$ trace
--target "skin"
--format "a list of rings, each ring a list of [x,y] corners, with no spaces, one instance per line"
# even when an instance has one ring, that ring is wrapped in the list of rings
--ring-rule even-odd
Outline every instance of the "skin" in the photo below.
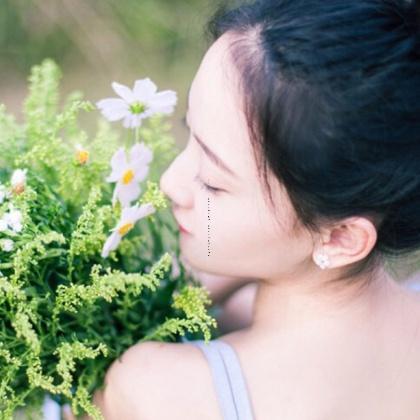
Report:
[[[398,284],[380,266],[375,272],[361,275],[355,283],[343,282],[336,286],[328,286],[328,282],[368,255],[378,239],[374,222],[367,217],[353,216],[322,228],[320,233],[310,232],[300,225],[286,192],[270,173],[270,179],[276,209],[272,208],[267,199],[267,193],[259,179],[242,106],[242,94],[239,89],[240,78],[228,50],[236,36],[228,33],[217,40],[206,53],[191,86],[187,118],[190,129],[188,144],[161,176],[160,187],[171,201],[174,217],[190,233],[180,233],[180,245],[184,259],[194,270],[227,279],[239,288],[246,279],[256,279],[258,288],[253,306],[252,320],[248,327],[221,337],[236,349],[245,372],[258,418],[278,418],[278,407],[288,407],[288,419],[299,418],[297,405],[293,405],[290,398],[273,395],[272,388],[279,389],[283,376],[292,389],[299,389],[298,395],[312,398],[314,413],[323,413],[336,397],[337,389],[342,389],[344,401],[350,406],[352,397],[364,408],[356,391],[360,372],[374,370],[377,359],[379,373],[386,364],[385,372],[400,373],[393,363],[401,367],[399,355],[404,355],[408,367],[420,361],[408,358],[410,346],[420,342],[418,331],[420,314],[418,297]],[[237,174],[233,178],[213,164],[196,138],[197,137]],[[315,264],[313,258],[321,249],[328,254],[331,263],[328,269],[323,270]],[[388,419],[392,409],[378,416],[378,412],[359,414],[358,419],[376,418]],[[214,194],[204,189],[196,179],[197,174],[202,181],[222,190]],[[352,418],[343,409],[341,404],[335,413],[340,419]],[[379,342],[383,343],[384,355],[375,347],[375,356],[369,351]],[[105,402],[97,396],[97,406],[111,406],[116,400]],[[363,289],[359,285],[369,278],[371,282]],[[308,379],[303,379],[299,372],[309,372]],[[264,347],[264,360],[257,358]],[[283,361],[294,361],[286,366]],[[333,379],[324,383],[326,376]],[[369,380],[375,383],[373,374]],[[420,373],[418,368],[412,375]]]

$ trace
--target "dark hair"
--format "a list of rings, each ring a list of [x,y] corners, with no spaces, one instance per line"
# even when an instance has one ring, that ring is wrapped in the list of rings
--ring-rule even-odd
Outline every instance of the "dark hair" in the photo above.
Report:
[[[267,166],[285,188],[300,222],[311,231],[318,231],[320,226],[351,216],[360,215],[370,218],[377,230],[377,242],[368,256],[352,266],[339,280],[353,277],[377,267],[384,256],[396,257],[410,253],[420,248],[420,45],[419,2],[400,0],[259,0],[232,8],[224,6],[218,9],[207,26],[212,42],[228,31],[237,35],[231,45],[232,56],[241,76],[244,106],[256,158],[261,155],[265,182],[272,203],[271,189],[267,180]]]

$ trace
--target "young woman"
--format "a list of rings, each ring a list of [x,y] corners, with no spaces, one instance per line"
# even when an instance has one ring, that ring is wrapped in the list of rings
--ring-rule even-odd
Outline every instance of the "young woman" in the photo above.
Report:
[[[190,87],[187,118],[190,134],[188,144],[161,177],[161,188],[171,201],[174,216],[180,226],[180,244],[185,261],[195,270],[228,280],[230,291],[241,286],[245,279],[257,279],[257,293],[250,325],[224,335],[205,347],[202,342],[166,343],[149,342],[131,347],[108,371],[105,389],[94,396],[106,420],[250,419],[267,420],[413,420],[420,419],[420,296],[397,283],[384,269],[385,257],[406,255],[420,248],[420,2],[401,0],[262,0],[217,14],[210,25],[214,38]]]

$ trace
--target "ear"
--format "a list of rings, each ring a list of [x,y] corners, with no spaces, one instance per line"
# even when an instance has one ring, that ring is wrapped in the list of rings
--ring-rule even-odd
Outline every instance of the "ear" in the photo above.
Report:
[[[377,232],[373,223],[367,218],[357,216],[344,219],[338,223],[331,226],[332,227],[322,229],[320,239],[320,243],[316,246],[315,253],[322,252],[328,255],[330,262],[330,268],[337,267],[342,267],[361,260],[367,256],[375,245],[377,238]]]

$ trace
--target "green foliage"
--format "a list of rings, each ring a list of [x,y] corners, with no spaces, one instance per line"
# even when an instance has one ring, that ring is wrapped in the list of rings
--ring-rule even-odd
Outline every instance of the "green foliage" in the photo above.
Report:
[[[119,145],[119,135],[104,121],[99,121],[97,133],[91,139],[79,125],[77,119],[79,112],[91,112],[95,108],[77,92],[69,95],[60,111],[58,90],[61,72],[52,60],[47,60],[34,68],[29,79],[29,94],[24,107],[25,122],[20,126],[0,105],[0,146],[5,152],[1,161],[0,179],[7,194],[0,202],[0,219],[4,220],[13,210],[21,213],[21,229],[9,225],[0,229],[0,244],[11,241],[12,249],[0,246],[0,420],[11,420],[18,407],[26,407],[28,416],[38,415],[46,392],[61,404],[70,402],[75,414],[87,413],[96,420],[102,417],[91,401],[93,392],[102,386],[106,368],[129,347],[144,340],[179,341],[184,334],[199,335],[209,340],[217,322],[207,313],[206,307],[210,302],[207,292],[186,275],[181,263],[179,274],[174,272],[172,265],[179,252],[175,235],[176,230],[165,214],[167,203],[158,186],[159,168],[152,162],[150,177],[139,203],[152,203],[158,211],[138,222],[107,260],[99,255],[110,230],[117,224],[121,209],[110,205],[112,194],[111,186],[104,181],[110,170],[110,158]],[[169,126],[157,116],[139,130],[140,137],[164,166],[173,156],[174,143],[168,132]],[[23,188],[17,189],[10,182],[14,169],[27,169],[27,178]],[[82,163],[75,158],[75,146],[80,144],[89,151],[89,161]]]
[[[205,340],[211,340],[211,331],[209,327],[217,327],[216,321],[207,314],[205,306],[211,303],[205,289],[194,287],[184,287],[182,291],[175,296],[173,306],[176,309],[181,309],[184,313],[187,319],[177,318],[167,319],[164,324],[160,325],[152,332],[142,339],[142,341],[153,340],[165,341],[177,334],[185,335],[186,330],[191,330],[195,332],[200,330],[204,332],[204,336]]]

